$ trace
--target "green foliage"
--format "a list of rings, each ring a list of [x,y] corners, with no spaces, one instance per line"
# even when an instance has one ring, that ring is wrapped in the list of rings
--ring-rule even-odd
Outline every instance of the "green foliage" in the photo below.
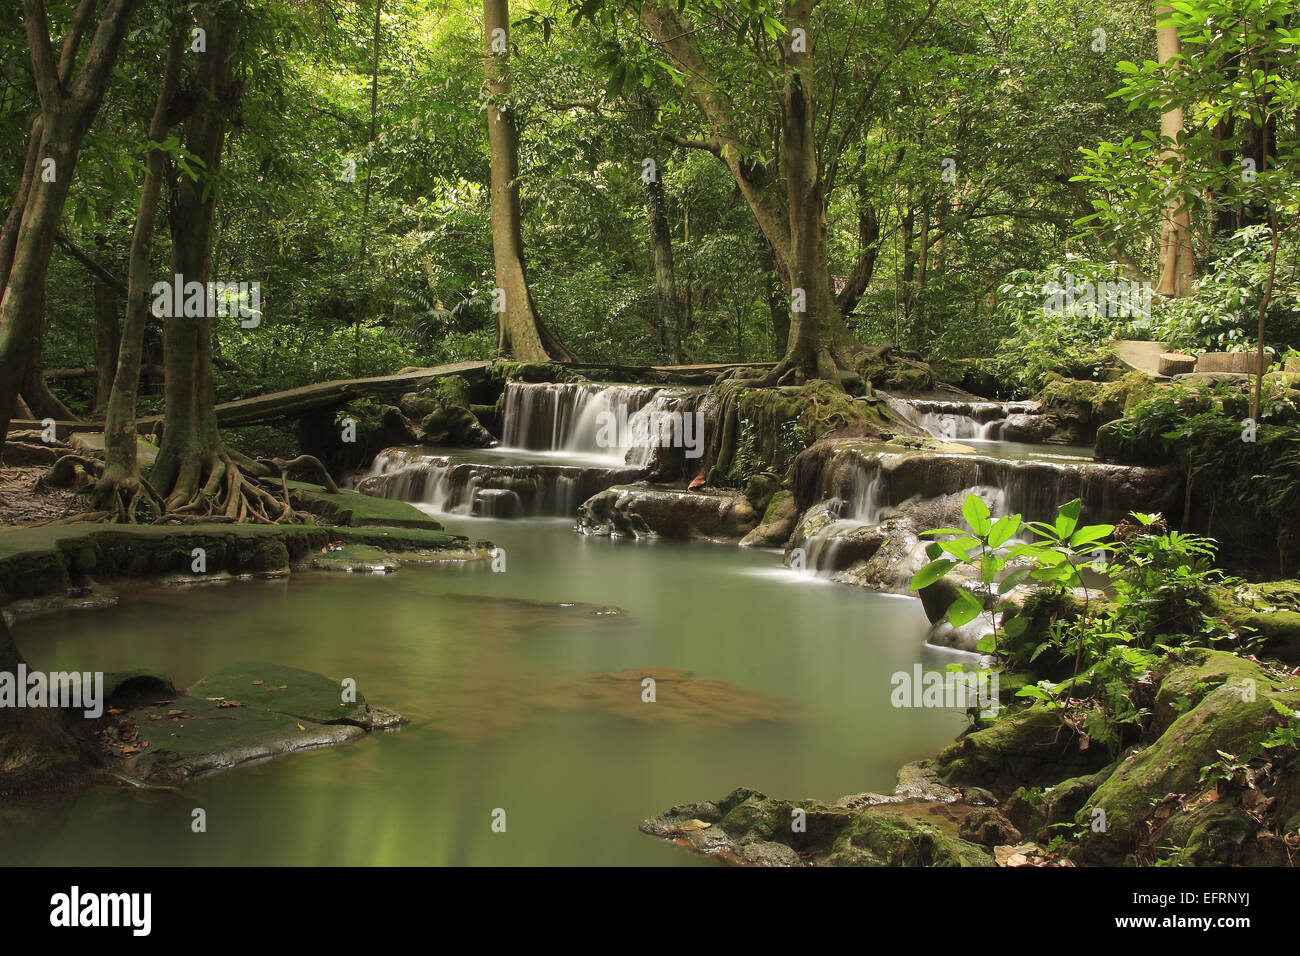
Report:
[[[1068,274],[1073,288],[1123,280],[1123,276],[1116,265],[1071,258],[1043,270],[1021,270],[1011,273],[1000,287],[993,321],[1005,331],[992,364],[996,377],[1012,392],[1024,396],[1038,392],[1050,372],[1074,379],[1096,379],[1114,360],[1108,346],[1113,339],[1131,337],[1139,332],[1134,323],[1143,321],[1140,316],[1121,316],[1117,303],[1095,297],[1087,300],[1083,295],[1066,302],[1062,290]],[[1059,300],[1059,308],[1048,307],[1054,296]]]
[[[1196,292],[1185,297],[1153,300],[1150,337],[1181,351],[1237,351],[1255,347],[1258,304],[1268,284],[1271,254],[1268,230],[1260,226],[1248,226],[1220,244],[1207,272],[1198,278]],[[1294,238],[1288,237],[1279,250],[1279,260],[1285,265],[1276,272],[1267,311],[1269,341],[1277,350],[1300,347],[1300,276],[1297,272]]]

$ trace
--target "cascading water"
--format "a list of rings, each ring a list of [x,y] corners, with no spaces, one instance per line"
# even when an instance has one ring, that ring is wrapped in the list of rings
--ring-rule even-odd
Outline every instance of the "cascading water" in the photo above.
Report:
[[[498,448],[471,451],[392,447],[379,454],[356,486],[367,494],[422,503],[439,512],[486,517],[573,516],[582,502],[611,486],[643,479],[657,463],[661,449],[702,437],[684,418],[688,408],[687,392],[656,386],[607,386],[584,383],[509,383],[503,404],[502,443]]]
[[[901,399],[889,397],[890,408],[902,419],[941,439],[953,441],[968,439],[992,441],[1001,440],[1008,423],[1024,417],[1038,414],[1038,405],[1034,402],[965,402],[913,399]]]
[[[935,527],[961,525],[960,502],[970,492],[981,496],[995,517],[1018,513],[1027,521],[1051,521],[1061,505],[1077,497],[1082,501],[1084,523],[1118,523],[1132,510],[1166,510],[1176,505],[1177,481],[1161,470],[1077,460],[1017,459],[989,455],[888,450],[867,442],[841,442],[818,461],[816,481],[809,486],[810,500],[792,542],[807,570],[834,574],[880,550],[893,552],[891,572],[872,579],[888,590],[905,590],[918,554],[914,554],[918,533]]]

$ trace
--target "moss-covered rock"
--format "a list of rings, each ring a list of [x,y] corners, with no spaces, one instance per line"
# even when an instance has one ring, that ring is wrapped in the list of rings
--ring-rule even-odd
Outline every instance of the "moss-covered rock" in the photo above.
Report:
[[[718,802],[683,804],[642,823],[641,830],[650,835],[673,839],[692,849],[736,865],[921,866],[993,866],[995,861],[985,850],[932,823],[906,812],[919,802],[830,806],[813,800],[789,801],[776,799],[747,788],[740,788]]]
[[[1109,760],[1101,747],[1080,748],[1080,738],[1064,726],[1059,712],[1046,704],[1036,703],[1016,711],[1005,711],[987,727],[966,734],[939,753],[936,763],[941,779],[952,785],[976,785],[1005,792],[1021,784],[1047,784],[1081,772],[1093,772]]]
[[[197,682],[183,694],[156,694],[119,715],[113,715],[100,738],[110,760],[109,768],[157,784],[181,784],[196,776],[266,758],[356,739],[371,730],[395,727],[404,720],[393,712],[369,705],[355,687],[306,670],[261,662],[235,663]]]
[[[1070,856],[1080,862],[1110,864],[1141,858],[1149,863],[1169,843],[1169,835],[1176,831],[1188,839],[1199,831],[1198,847],[1187,862],[1225,862],[1225,833],[1232,832],[1234,847],[1249,833],[1259,829],[1258,820],[1247,820],[1242,810],[1220,805],[1218,786],[1206,785],[1205,769],[1223,760],[1224,753],[1240,758],[1250,753],[1280,720],[1274,700],[1290,711],[1300,710],[1300,689],[1253,662],[1222,652],[1199,650],[1171,668],[1157,693],[1158,711],[1170,712],[1172,701],[1183,695],[1194,701],[1190,709],[1173,720],[1153,742],[1133,749],[1094,793],[1074,820],[1082,835]]]
[[[754,388],[734,380],[720,383],[713,388],[713,416],[717,423],[706,454],[708,484],[719,487],[742,487],[757,475],[769,473],[784,481],[796,456],[825,433],[856,428],[862,434],[880,435],[884,416],[875,405],[855,402],[847,393],[825,381],[815,380],[804,385],[775,388]]]
[[[798,509],[792,492],[781,490],[772,495],[758,526],[742,539],[741,547],[782,547],[788,542],[798,520]]]
[[[1257,639],[1261,646],[1260,652],[1291,664],[1300,663],[1300,581],[1288,580],[1253,584],[1233,592],[1218,588],[1214,595],[1213,614],[1227,623],[1246,639]]]

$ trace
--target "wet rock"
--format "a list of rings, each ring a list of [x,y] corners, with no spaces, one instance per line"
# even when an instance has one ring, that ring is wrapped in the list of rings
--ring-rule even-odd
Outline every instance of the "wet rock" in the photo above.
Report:
[[[115,771],[154,784],[177,785],[197,776],[276,756],[357,739],[373,729],[392,729],[404,720],[394,712],[368,705],[361,694],[343,684],[309,671],[261,662],[247,662],[228,667],[196,683],[181,695],[150,695],[152,699],[115,716],[99,735]]]
[[[798,510],[792,493],[781,489],[771,497],[760,524],[745,536],[740,543],[742,547],[783,547],[789,539],[795,527],[798,517]]]
[[[656,537],[728,541],[742,538],[758,525],[758,516],[749,501],[738,492],[722,490],[690,491],[644,485],[618,485],[601,492],[584,502],[578,511],[577,529],[584,534],[639,538]]]
[[[966,815],[961,824],[959,834],[963,839],[989,847],[1019,843],[1022,837],[1022,832],[995,808],[979,808]]]

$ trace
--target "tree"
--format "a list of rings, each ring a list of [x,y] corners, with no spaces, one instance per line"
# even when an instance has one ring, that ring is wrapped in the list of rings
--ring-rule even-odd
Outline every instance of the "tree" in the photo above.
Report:
[[[499,327],[498,348],[520,359],[531,361],[576,361],[576,356],[554,337],[538,314],[529,289],[524,258],[519,194],[518,133],[508,102],[511,87],[509,69],[509,21],[508,0],[484,0],[484,70],[488,97],[486,113],[491,154],[491,221],[497,284],[505,302],[497,302]]]
[[[837,117],[841,91],[840,74],[834,63],[821,74],[813,52],[830,41],[814,29],[813,14],[819,0],[796,0],[781,5],[779,19],[774,5],[756,4],[750,16],[734,16],[717,4],[701,3],[698,13],[715,21],[720,32],[743,44],[747,52],[743,65],[729,64],[726,77],[719,67],[727,51],[706,53],[701,30],[680,12],[681,6],[657,0],[645,0],[639,6],[639,22],[682,80],[708,133],[704,138],[679,138],[679,144],[709,150],[726,165],[774,252],[790,301],[790,326],[785,352],[766,382],[821,378],[837,383],[853,375],[869,351],[848,329],[835,298],[829,270],[827,238],[827,208],[844,151],[870,113],[874,94],[894,58],[906,47],[933,9],[934,2],[909,25],[858,93],[853,104]],[[763,101],[755,106],[753,86],[744,87],[756,69],[779,85],[775,117]],[[836,39],[847,48],[864,34],[857,17]],[[769,131],[775,134],[776,148],[768,148],[760,138]],[[819,96],[819,77],[829,93],[824,103]]]
[[[1194,259],[1191,238],[1190,206],[1181,197],[1175,196],[1162,209],[1161,266],[1156,292],[1162,296],[1177,297],[1187,295],[1192,289],[1194,273]],[[1168,18],[1171,10],[1168,6],[1161,6],[1156,14],[1162,18],[1157,27],[1158,57],[1161,65],[1168,68],[1180,58],[1180,43],[1177,24]],[[1181,158],[1179,139],[1185,133],[1183,105],[1175,102],[1162,112],[1160,122],[1162,139],[1168,144],[1168,160],[1176,165]]]
[[[82,142],[100,106],[136,0],[106,0],[78,70],[77,61],[84,36],[90,28],[96,4],[93,0],[80,0],[74,12],[56,63],[44,0],[23,0],[25,27],[41,111],[31,125],[27,157],[21,182],[0,236],[0,434],[6,434],[32,357],[44,309],[45,281],[53,245]]]
[[[141,507],[156,515],[161,504],[150,486],[140,478],[137,453],[136,405],[140,378],[145,328],[148,320],[151,283],[150,257],[167,157],[162,140],[177,119],[170,111],[177,90],[186,37],[175,28],[167,51],[155,107],[147,132],[149,149],[130,251],[126,304],[112,383],[105,412],[105,469],[95,488],[96,506],[128,521],[133,520]]]

